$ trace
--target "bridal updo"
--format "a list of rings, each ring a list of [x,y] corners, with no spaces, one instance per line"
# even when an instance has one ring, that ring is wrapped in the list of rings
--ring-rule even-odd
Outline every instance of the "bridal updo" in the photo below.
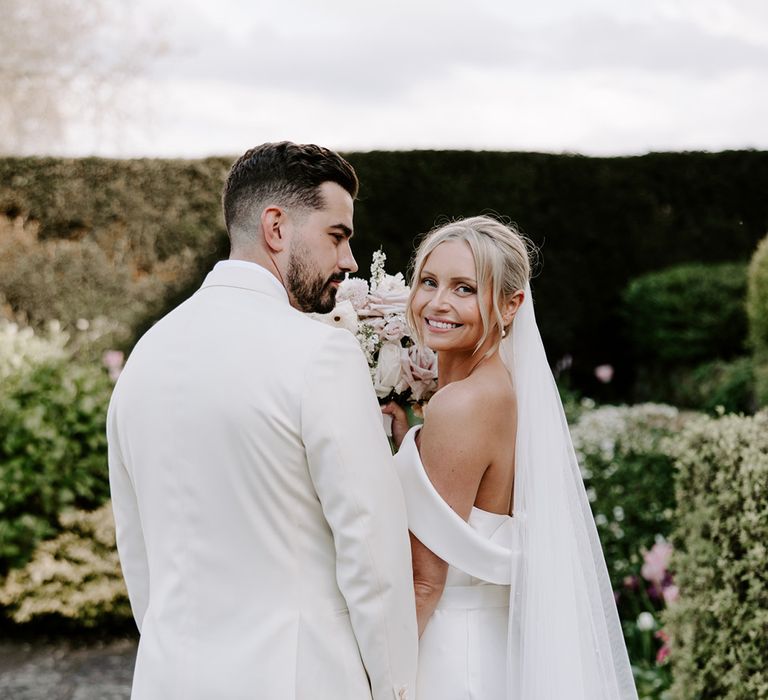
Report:
[[[531,275],[531,265],[529,249],[533,247],[522,235],[513,224],[506,224],[492,217],[482,215],[454,221],[434,229],[421,240],[416,251],[411,274],[411,295],[407,310],[407,320],[419,343],[423,342],[420,325],[413,316],[411,302],[418,285],[427,258],[440,244],[450,241],[463,241],[468,244],[474,257],[483,333],[475,349],[480,348],[494,330],[507,332],[511,326],[504,327],[501,311],[504,301],[518,291],[525,289]],[[490,313],[487,295],[489,287],[491,296]]]

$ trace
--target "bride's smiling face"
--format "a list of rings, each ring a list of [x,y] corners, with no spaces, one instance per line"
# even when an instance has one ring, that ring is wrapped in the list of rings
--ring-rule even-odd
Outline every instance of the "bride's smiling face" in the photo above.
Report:
[[[473,353],[483,333],[483,323],[481,315],[475,261],[469,245],[463,241],[451,240],[439,244],[425,261],[418,280],[418,286],[412,297],[411,306],[414,319],[419,323],[424,343],[434,351],[449,350],[464,350]]]

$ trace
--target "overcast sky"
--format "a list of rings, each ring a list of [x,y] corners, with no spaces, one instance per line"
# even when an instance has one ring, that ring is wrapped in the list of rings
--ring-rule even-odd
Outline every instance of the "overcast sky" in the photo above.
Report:
[[[474,0],[470,3],[424,0],[369,2],[362,0],[283,0],[267,3],[254,0],[134,0],[137,31],[155,32],[168,46],[140,81],[125,86],[126,104],[119,131],[106,138],[86,123],[71,128],[67,151],[74,155],[197,157],[212,154],[238,154],[255,143],[281,139],[318,143],[340,150],[454,148],[572,152],[600,155],[630,154],[662,150],[768,149],[768,2],[764,0],[527,0]]]

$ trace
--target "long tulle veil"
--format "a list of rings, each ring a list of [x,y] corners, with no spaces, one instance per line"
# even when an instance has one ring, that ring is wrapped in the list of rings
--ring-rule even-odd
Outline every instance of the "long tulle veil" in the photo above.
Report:
[[[637,695],[602,549],[571,440],[563,408],[536,323],[530,285],[526,285],[525,298],[516,315],[510,336],[503,341],[499,353],[514,377],[518,406],[514,516],[520,519],[522,556],[510,600],[508,698],[512,700],[637,700]]]

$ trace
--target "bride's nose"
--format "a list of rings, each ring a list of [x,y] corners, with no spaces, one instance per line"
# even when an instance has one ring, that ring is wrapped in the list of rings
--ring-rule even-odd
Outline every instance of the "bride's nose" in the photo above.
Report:
[[[431,306],[436,310],[447,309],[449,306],[448,300],[449,290],[442,288],[438,288],[432,298],[431,302]]]

